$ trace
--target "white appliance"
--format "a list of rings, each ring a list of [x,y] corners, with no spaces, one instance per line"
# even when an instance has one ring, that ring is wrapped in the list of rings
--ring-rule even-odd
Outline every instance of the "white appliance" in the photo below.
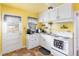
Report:
[[[69,55],[73,55],[73,38],[69,37],[69,35],[73,36],[73,34],[71,33],[62,32],[58,33],[55,33],[56,36],[54,36],[53,43],[51,47],[52,54],[59,55],[64,55],[68,56]],[[68,37],[67,38],[67,36],[68,36]],[[55,51],[56,51],[56,52],[55,53]]]
[[[61,37],[54,37],[53,44],[53,45],[52,49],[56,50],[61,53],[65,55],[68,55],[68,39],[65,39]]]

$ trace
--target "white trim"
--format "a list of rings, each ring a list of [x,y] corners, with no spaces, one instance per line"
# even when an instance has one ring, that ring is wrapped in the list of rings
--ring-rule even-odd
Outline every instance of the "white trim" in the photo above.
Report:
[[[75,11],[74,14],[74,55],[77,55],[78,52],[76,51],[79,49],[78,45],[79,41],[78,43],[79,39],[78,35],[79,33],[78,25],[79,25],[77,17],[79,17],[79,16],[76,16],[76,13],[79,13],[79,11]]]
[[[4,13],[3,11],[2,16],[5,15],[9,15],[20,16],[22,19],[22,16],[18,14],[12,13],[11,12],[9,13],[10,12],[6,13],[8,12]]]

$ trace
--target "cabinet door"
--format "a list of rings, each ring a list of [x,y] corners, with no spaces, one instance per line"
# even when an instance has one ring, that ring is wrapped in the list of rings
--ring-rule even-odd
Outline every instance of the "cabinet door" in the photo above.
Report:
[[[50,42],[49,42],[45,39],[42,40],[42,45],[40,45],[49,50],[50,50],[51,47]]]
[[[38,46],[39,44],[39,42],[37,34],[31,34],[33,35],[29,35],[27,41],[26,40],[27,44],[27,48],[30,49]]]
[[[49,10],[49,21],[52,21],[57,20],[57,9],[58,8]]]
[[[43,37],[40,41],[40,45],[45,48],[48,49],[47,44],[44,38]]]
[[[41,17],[42,17],[42,21],[45,22],[53,21],[57,19],[57,9],[50,9],[52,10],[48,10],[44,12],[43,13]]]
[[[52,20],[50,18],[51,11],[50,10],[46,10],[48,11],[45,11],[44,16],[44,22],[46,22],[46,23]]]
[[[62,19],[67,19],[72,17],[72,4],[68,4],[70,3],[62,5],[58,8],[58,15],[59,17],[57,18]]]
[[[41,13],[39,17],[39,21],[42,22],[47,22],[47,16],[48,18],[47,14],[48,15],[47,13],[49,12],[45,11]]]
[[[32,35],[27,35],[27,37],[25,38],[27,38],[26,42],[26,46],[28,49],[32,48],[32,39],[30,39],[34,36]],[[30,45],[30,43],[31,43],[31,44]]]
[[[41,19],[43,20],[39,20],[43,22],[48,22],[50,20],[49,13],[51,11],[47,10],[45,11],[41,14]]]
[[[48,22],[49,18],[48,20],[48,10],[47,10],[43,12],[43,22]]]
[[[33,36],[34,40],[34,45],[36,48],[39,44],[39,41],[38,34],[34,34],[34,38]]]
[[[43,22],[44,16],[42,12],[39,16],[39,22]]]
[[[51,41],[52,43],[51,39],[52,41],[52,37],[48,35],[44,36],[46,37],[42,37],[42,36],[41,34],[40,44],[41,46],[49,50],[51,49]],[[50,37],[48,38],[47,36],[48,36]],[[44,34],[43,33],[43,35],[44,35]]]

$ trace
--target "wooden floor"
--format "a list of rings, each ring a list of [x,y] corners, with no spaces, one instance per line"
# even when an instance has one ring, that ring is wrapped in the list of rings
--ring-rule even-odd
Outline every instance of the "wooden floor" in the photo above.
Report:
[[[50,54],[51,55],[46,55],[42,54],[39,50],[39,47],[35,47],[37,48],[29,49],[23,48],[10,53],[5,54],[2,56],[54,56]]]

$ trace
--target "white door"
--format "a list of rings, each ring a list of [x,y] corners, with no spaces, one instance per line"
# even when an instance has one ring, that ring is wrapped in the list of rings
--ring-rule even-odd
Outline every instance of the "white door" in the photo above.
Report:
[[[18,49],[22,48],[22,28],[21,17],[19,16],[8,15],[4,15],[3,26],[3,31],[2,29],[3,33],[2,42],[2,47],[3,53],[7,53],[15,50]]]

